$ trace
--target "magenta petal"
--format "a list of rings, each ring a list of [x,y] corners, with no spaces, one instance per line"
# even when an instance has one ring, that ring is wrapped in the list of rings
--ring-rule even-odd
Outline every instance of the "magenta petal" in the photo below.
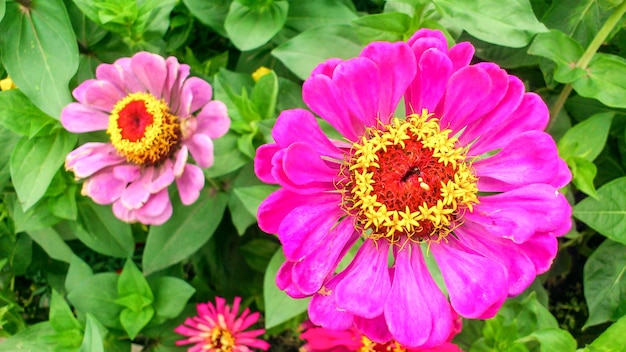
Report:
[[[472,44],[468,42],[462,42],[457,44],[450,48],[448,55],[452,61],[455,72],[456,71],[465,66],[469,65],[474,55],[475,50]]]
[[[490,97],[490,92],[492,88],[492,82],[489,75],[483,70],[478,67],[473,66],[469,66],[461,69],[453,74],[449,79],[447,89],[444,99],[443,113],[441,113],[440,124],[456,132],[461,130],[476,120],[479,116],[475,115],[474,111],[480,108],[484,101]]]
[[[520,134],[499,152],[492,156],[475,162],[473,166],[479,179],[478,187],[482,191],[493,192],[509,190],[534,183],[543,183],[553,185],[561,185],[568,182],[570,178],[567,174],[556,172],[566,166],[563,160],[559,158],[557,148],[551,136],[541,131],[531,131]],[[556,176],[560,178],[555,181]]]
[[[338,305],[355,315],[367,318],[374,318],[383,313],[383,303],[387,299],[391,285],[388,267],[388,263],[389,243],[385,240],[376,242],[367,238],[358,251],[356,256],[350,264],[345,270],[346,276],[338,284],[336,290],[336,297]]]
[[[425,51],[429,49],[434,48],[439,51],[446,53],[448,52],[448,45],[445,37],[441,31],[430,29],[423,28],[414,33],[411,37],[407,42],[413,51],[416,57],[419,59],[423,53]]]
[[[271,184],[275,184],[279,182],[274,178],[272,172],[272,159],[277,152],[282,148],[276,144],[264,144],[257,149],[256,154],[254,161],[254,165],[255,173],[260,180],[266,183]]]
[[[130,65],[133,73],[143,85],[148,92],[158,98],[162,98],[162,96],[165,81],[167,76],[167,70],[164,58],[158,55],[146,52],[139,52],[132,57]]]
[[[206,135],[200,134],[194,134],[194,136],[187,140],[185,143],[196,163],[203,168],[207,168],[213,165],[214,160],[213,145],[211,138]]]
[[[466,252],[452,247],[453,239],[446,243],[432,243],[430,248],[440,269],[446,285],[452,306],[461,316],[469,318],[481,318],[485,312],[495,304],[502,304],[506,298],[508,293],[506,269],[499,263],[479,255]]]
[[[429,273],[420,248],[418,244],[410,244],[399,250],[396,255],[395,270],[389,298],[385,303],[384,312],[389,329],[395,339],[404,346],[411,347],[430,346],[440,344],[446,341],[452,329],[452,319],[449,304]]]
[[[299,170],[292,166],[288,170],[293,173],[294,179],[292,179],[285,169],[286,166],[291,166],[290,161],[295,160],[299,157],[298,151],[302,151],[306,148],[301,148],[295,144],[288,148],[278,150],[272,157],[271,164],[272,162],[271,174],[278,184],[285,188],[297,193],[310,194],[331,191],[335,191],[334,181],[334,177],[330,177],[330,173],[327,169],[326,176],[317,172],[315,176],[318,180],[312,179],[306,174],[306,170]],[[316,151],[312,151],[319,157]]]
[[[211,100],[212,94],[212,88],[208,82],[196,77],[191,77],[184,82],[180,95],[178,107],[174,110],[174,114],[180,117],[187,117],[203,107]]]
[[[227,107],[223,102],[215,100],[207,103],[197,115],[196,117],[197,123],[197,128],[196,133],[200,133],[208,135],[209,137],[213,139],[221,137],[226,134],[230,127],[231,121],[227,113]]]
[[[190,164],[186,164],[182,176],[176,179],[176,183],[178,188],[181,201],[184,205],[189,205],[195,202],[198,198],[203,187],[204,187],[205,179],[203,172],[198,166]]]
[[[288,213],[278,228],[278,236],[283,246],[283,250],[287,259],[293,261],[298,261],[308,255],[320,245],[326,241],[330,235],[330,229],[338,223],[339,219],[346,214],[337,204],[328,202],[320,204],[307,204],[299,206]]]
[[[313,296],[308,307],[308,311],[309,319],[315,324],[331,330],[345,330],[349,328],[353,325],[353,315],[337,305],[336,298],[336,286],[343,278],[343,273],[340,273],[327,282],[321,292]]]
[[[64,128],[69,131],[75,133],[82,133],[108,129],[109,115],[101,111],[79,103],[70,103],[61,111],[61,122]]]
[[[343,153],[336,147],[322,131],[314,116],[309,111],[302,109],[284,110],[278,117],[274,127],[272,131],[272,135],[277,145],[285,148],[295,143],[305,143],[315,147],[321,155],[329,156],[341,159]]]
[[[344,107],[350,114],[353,120],[367,126],[374,126],[378,117],[383,120],[388,120],[389,115],[381,116],[378,115],[379,92],[381,91],[380,80],[377,67],[371,60],[361,57],[357,57],[338,66],[335,71],[333,77],[333,81],[341,93],[346,104]]]
[[[283,159],[283,170],[290,182],[299,185],[304,185],[316,182],[333,182],[338,173],[338,169],[332,168],[324,161],[315,146],[302,143],[294,143],[285,149],[285,153]]]
[[[312,76],[318,74],[325,75],[331,78],[333,77],[334,71],[337,66],[338,65],[344,61],[344,60],[337,58],[331,58],[317,65],[312,71],[310,75]]]
[[[539,233],[534,236],[524,243],[520,244],[520,250],[524,252],[534,263],[537,274],[541,274],[545,272],[550,268],[558,250],[558,242],[556,237],[551,234],[543,233]]]
[[[385,343],[391,341],[393,337],[388,327],[384,314],[382,314],[375,318],[369,319],[357,316],[354,316],[354,323],[356,328],[364,335],[371,340],[378,343]]]
[[[433,49],[429,49],[424,52],[419,61],[419,69],[417,77],[411,86],[411,89],[407,90],[407,98],[405,102],[407,105],[407,112],[420,114],[422,109],[426,109],[430,112],[434,112],[438,107],[444,96],[449,78],[453,74],[451,60],[443,52]],[[432,74],[432,72],[437,72],[437,74]]]
[[[279,289],[284,291],[288,295],[293,298],[303,298],[310,297],[310,294],[306,294],[301,291],[300,288],[295,285],[292,279],[292,273],[293,267],[295,263],[291,261],[285,261],[281,266],[278,271],[276,275],[276,285]]]
[[[115,178],[110,170],[105,170],[99,172],[86,180],[83,185],[82,190],[82,194],[89,196],[96,204],[110,204],[116,201],[120,196],[123,190],[125,189],[127,182],[121,181]]]

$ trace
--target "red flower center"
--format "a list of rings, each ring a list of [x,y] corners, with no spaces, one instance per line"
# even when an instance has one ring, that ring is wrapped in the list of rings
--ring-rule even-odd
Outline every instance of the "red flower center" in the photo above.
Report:
[[[153,115],[148,112],[144,102],[139,100],[135,100],[125,105],[118,114],[119,116],[117,120],[118,126],[121,130],[120,131],[122,138],[134,142],[144,137],[146,127],[153,123]]]

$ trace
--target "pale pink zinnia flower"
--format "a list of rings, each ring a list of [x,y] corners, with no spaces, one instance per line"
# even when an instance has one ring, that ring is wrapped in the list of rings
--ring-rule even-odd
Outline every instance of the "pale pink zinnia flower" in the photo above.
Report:
[[[196,201],[206,180],[200,167],[210,167],[213,163],[213,140],[225,134],[231,124],[225,106],[221,101],[211,100],[212,89],[208,82],[196,77],[189,77],[189,66],[178,62],[175,57],[163,58],[155,54],[140,52],[129,58],[118,59],[114,64],[101,64],[96,71],[96,78],[81,83],[72,93],[79,103],[72,103],[65,107],[61,114],[61,122],[68,131],[79,133],[95,131],[107,131],[110,142],[88,142],[69,154],[66,159],[66,168],[74,172],[77,179],[86,179],[81,192],[99,204],[113,204],[113,213],[123,221],[157,225],[163,223],[173,214],[167,187],[175,181],[183,204],[188,205]],[[196,165],[188,163],[190,153]]]
[[[175,332],[188,337],[187,339],[176,341],[176,345],[195,344],[187,350],[193,352],[209,351],[214,352],[247,352],[254,348],[264,350],[269,349],[269,343],[256,338],[264,333],[263,329],[245,331],[252,325],[258,321],[259,312],[251,313],[247,307],[237,318],[241,297],[235,297],[232,308],[225,304],[225,299],[216,296],[216,306],[211,303],[197,305],[198,315],[191,318],[187,318],[183,324],[174,329]]]
[[[557,236],[565,234],[571,226],[571,206],[558,190],[570,181],[571,175],[564,161],[559,158],[554,141],[544,130],[548,121],[548,108],[538,95],[524,92],[524,83],[492,63],[469,64],[475,50],[469,42],[449,47],[440,31],[422,29],[407,42],[376,42],[365,47],[359,57],[348,60],[332,59],[318,65],[303,85],[303,99],[309,107],[343,136],[341,140],[329,139],[321,130],[311,112],[302,109],[286,110],[279,116],[272,133],[275,142],[258,148],[254,171],[263,182],[282,185],[260,205],[258,217],[262,230],[279,235],[286,261],[277,274],[277,285],[293,297],[313,296],[308,309],[311,321],[327,329],[344,330],[353,325],[374,342],[396,341],[407,347],[431,347],[445,342],[451,331],[450,304],[463,318],[492,318],[507,297],[521,293],[539,274],[547,271],[557,251]],[[345,270],[336,272],[339,263],[352,247],[359,249]],[[432,277],[440,272],[448,297]],[[438,271],[428,267],[424,256],[434,258]],[[405,107],[398,106],[403,97]]]

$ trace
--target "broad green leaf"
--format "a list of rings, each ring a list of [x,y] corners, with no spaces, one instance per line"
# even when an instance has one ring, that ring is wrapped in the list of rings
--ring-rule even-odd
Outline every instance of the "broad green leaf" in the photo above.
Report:
[[[226,32],[223,25],[229,10],[231,1],[229,0],[183,0],[183,3],[186,5],[190,12],[204,24],[210,27],[223,36],[226,36]]]
[[[5,19],[0,24],[0,49],[2,62],[10,76],[19,88],[36,106],[47,114],[58,119],[62,108],[72,101],[68,85],[69,81],[76,72],[78,67],[78,49],[76,39],[66,10],[62,0],[31,0],[29,8],[24,8],[19,2],[8,2]]]
[[[615,242],[610,240],[605,240],[593,253],[586,262],[584,268],[583,280],[584,294],[589,312],[589,316],[583,328],[599,324],[608,321],[615,321],[626,314],[626,246],[622,243]],[[623,193],[624,188],[621,188],[621,193]]]
[[[588,195],[597,199],[598,198],[597,191],[594,184],[594,180],[597,173],[597,168],[594,163],[585,159],[578,157],[569,157],[566,161],[572,173],[572,181],[577,189]]]
[[[257,186],[242,187],[238,187],[233,189],[233,193],[243,204],[251,215],[256,216],[260,203],[270,194],[277,189],[275,186],[269,185],[255,185]]]
[[[50,305],[49,319],[52,326],[58,333],[66,330],[77,330],[82,331],[82,327],[72,312],[64,297],[55,290],[52,290]]]
[[[587,71],[586,75],[571,84],[577,93],[584,97],[594,98],[611,107],[626,108],[626,78],[626,59],[615,55],[599,53],[596,53],[587,67]]]
[[[238,135],[232,132],[228,132],[227,134],[213,141],[214,143],[214,163],[210,168],[202,170],[207,178],[214,178],[225,175],[237,170],[250,161],[250,158],[243,154],[237,147]]]
[[[119,276],[114,273],[100,273],[86,279],[73,289],[68,295],[68,299],[79,313],[83,314],[90,313],[99,321],[107,327],[119,329],[122,328],[119,318],[122,307],[114,302],[118,296],[117,289],[117,283]]]
[[[567,131],[563,137],[558,142],[559,155],[566,160],[571,157],[575,157],[582,158],[588,161],[593,161],[600,154],[604,147],[607,139],[614,113],[612,112],[606,112],[602,113],[598,113],[577,124]]]
[[[20,140],[20,136],[4,126],[0,126],[0,144],[2,147],[0,150],[0,190],[4,189],[6,183],[10,178],[10,156],[15,146]],[[0,109],[0,114],[2,114],[2,109]]]
[[[74,288],[78,287],[83,281],[93,276],[93,272],[90,266],[86,263],[78,256],[74,255],[70,261],[69,269],[65,281],[65,285],[67,292],[72,292]]]
[[[150,306],[138,312],[136,312],[128,308],[123,309],[120,315],[120,319],[121,323],[125,330],[128,334],[130,339],[133,340],[137,335],[148,323],[153,317],[155,312],[153,307]]]
[[[539,33],[535,38],[529,48],[528,53],[534,55],[544,57],[556,63],[556,67],[554,71],[554,79],[561,83],[570,83],[580,78],[585,74],[585,70],[574,67],[582,55],[584,51],[583,47],[577,42],[562,32],[557,30],[551,30],[550,32],[544,33]]]
[[[626,194],[624,191],[626,188],[626,177],[622,177],[609,182],[597,190],[598,199],[589,197],[583,200],[574,206],[573,213],[574,216],[601,234],[613,240],[626,244]]]
[[[288,1],[275,1],[263,6],[252,8],[244,5],[237,1],[233,1],[226,17],[224,25],[226,32],[233,43],[237,48],[243,51],[254,49],[266,43],[280,31],[286,22],[289,5]]]
[[[548,351],[571,352],[576,351],[577,343],[573,336],[568,331],[555,328],[551,328],[533,332],[525,339],[533,339],[539,342],[541,347],[541,351]]]
[[[257,272],[264,273],[271,259],[279,248],[280,244],[271,237],[266,238],[257,238],[245,243],[239,247],[239,251],[243,253],[244,259],[249,266]]]
[[[410,16],[400,12],[392,12],[388,13],[385,13],[366,15],[353,20],[352,23],[357,26],[357,33],[365,42],[382,41],[400,41],[405,39],[405,35],[410,31],[412,19]]]
[[[542,21],[548,28],[553,28],[559,30],[580,43],[584,46],[588,46],[603,24],[611,11],[607,11],[599,4],[598,0],[568,0],[566,1],[553,1],[551,6],[543,16]]]
[[[15,89],[0,92],[0,104],[3,108],[0,111],[0,124],[14,132],[23,136],[32,137],[38,135],[48,135],[53,127],[59,127],[58,121],[53,119],[38,108],[19,90]]]
[[[15,232],[27,232],[44,229],[59,223],[62,219],[57,217],[52,214],[46,202],[40,202],[26,212],[22,211],[22,207],[16,199],[13,199],[11,206],[11,213],[15,226]]]
[[[261,119],[270,119],[276,117],[276,104],[279,90],[278,79],[275,73],[272,71],[260,78],[253,88],[251,95],[251,99],[260,115]]]
[[[41,137],[30,139],[24,138],[18,142],[11,156],[10,162],[11,168],[11,175],[14,187],[22,205],[23,210],[26,211],[42,198],[56,173],[65,160],[65,156],[70,152],[76,143],[76,136],[60,130],[57,134],[45,137]]]
[[[72,220],[76,220],[78,209],[76,200],[76,196],[77,184],[71,184],[62,193],[57,195],[53,197],[48,197],[48,207],[51,213],[55,216],[63,219]]]
[[[154,296],[150,287],[145,277],[130,258],[127,259],[117,283],[118,294],[120,298],[129,295],[136,294],[146,298],[152,303]]]
[[[157,315],[169,319],[176,318],[183,310],[188,301],[196,290],[184,280],[175,277],[166,277],[160,277],[149,282],[155,297],[153,306]]]
[[[205,244],[215,231],[222,218],[228,198],[226,194],[220,193],[209,197],[206,191],[194,204],[187,206],[182,206],[178,197],[173,198],[175,212],[171,219],[163,225],[151,227],[147,239],[143,257],[143,270],[146,275],[179,262],[187,258]]]
[[[84,199],[80,201],[79,212],[80,217],[78,222],[71,224],[76,236],[88,247],[100,253],[116,257],[126,258],[132,256],[135,248],[135,245],[130,225],[121,221],[114,216],[109,206],[104,206],[93,203],[92,201]]]
[[[349,24],[351,20],[358,18],[353,10],[340,1],[332,0],[292,0],[289,4],[289,12],[285,26],[293,29],[299,32],[318,27],[341,24]]]
[[[272,50],[272,55],[276,57],[301,79],[306,79],[314,68],[323,61],[330,58],[341,58],[345,59],[357,56],[363,47],[362,43],[356,34],[353,28],[347,25],[329,25],[308,30],[291,39]]]
[[[449,18],[456,24],[473,36],[487,42],[508,47],[522,47],[527,45],[535,34],[548,31],[546,27],[535,18],[530,2],[526,0],[479,0],[475,1],[453,0],[432,0],[440,13]]]
[[[45,341],[45,338],[54,335],[55,331],[52,327],[49,321],[37,323],[3,341],[0,345],[0,352],[17,352],[21,351],[26,352],[51,352],[55,351],[54,346],[49,344]]]
[[[622,317],[616,322],[610,326],[598,337],[590,344],[584,348],[584,352],[626,352],[626,334],[624,333],[626,330],[626,317]]]
[[[57,231],[49,227],[37,230],[31,230],[27,232],[32,239],[44,249],[51,258],[68,263],[73,259],[74,255],[71,249],[59,235]]]
[[[276,275],[285,258],[281,247],[273,256],[265,272],[263,293],[265,306],[265,328],[268,329],[278,325],[305,312],[308,306],[310,299],[296,299],[292,298],[278,288],[275,283]]]
[[[104,337],[109,332],[92,314],[86,313],[86,325],[85,327],[84,336],[79,352],[104,352]]]
[[[4,18],[6,10],[6,0],[0,0],[0,22]]]
[[[17,233],[15,237],[9,236],[4,236],[0,235],[0,242],[6,241],[10,243],[8,248],[0,245],[0,257],[8,261],[8,264],[13,275],[18,276],[25,275],[32,261],[32,239],[25,233]],[[2,268],[1,264],[0,268]]]

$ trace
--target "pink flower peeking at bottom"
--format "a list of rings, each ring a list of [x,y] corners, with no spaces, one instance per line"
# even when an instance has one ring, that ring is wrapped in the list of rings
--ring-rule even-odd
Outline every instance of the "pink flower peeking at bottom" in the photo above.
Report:
[[[235,297],[232,307],[226,305],[224,298],[216,297],[216,306],[209,302],[205,304],[201,303],[197,305],[197,316],[187,318],[183,324],[174,329],[176,333],[189,337],[175,342],[178,346],[190,344],[195,344],[187,350],[191,352],[247,352],[254,348],[264,350],[269,349],[269,343],[256,338],[265,332],[263,329],[250,330],[246,331],[249,327],[257,322],[259,317],[259,312],[250,313],[248,307],[238,316],[241,298]]]

